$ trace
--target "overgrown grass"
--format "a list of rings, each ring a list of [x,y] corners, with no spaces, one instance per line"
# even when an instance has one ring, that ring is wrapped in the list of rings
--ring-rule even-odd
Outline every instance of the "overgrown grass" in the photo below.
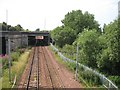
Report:
[[[17,79],[18,80],[22,73],[24,69],[28,59],[29,53],[31,51],[27,51],[21,55],[18,59],[19,60],[16,60],[14,61],[12,66],[11,69],[11,83],[9,82],[8,69],[8,68],[4,70],[3,75],[2,84],[2,88],[11,88],[11,86],[12,86],[15,75],[16,75]]]

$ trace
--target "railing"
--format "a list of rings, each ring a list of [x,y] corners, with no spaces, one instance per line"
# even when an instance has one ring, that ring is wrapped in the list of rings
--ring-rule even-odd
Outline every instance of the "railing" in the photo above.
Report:
[[[118,90],[118,87],[114,84],[108,79],[103,75],[92,69],[80,63],[78,63],[78,66],[82,67],[85,71],[86,70],[90,71],[94,74],[98,76],[99,76],[100,79],[103,86],[109,90]],[[66,62],[76,63],[76,61],[70,59],[65,57],[60,51],[59,53],[59,51],[56,47],[51,44],[52,49],[56,52],[57,52],[57,53],[62,60]]]

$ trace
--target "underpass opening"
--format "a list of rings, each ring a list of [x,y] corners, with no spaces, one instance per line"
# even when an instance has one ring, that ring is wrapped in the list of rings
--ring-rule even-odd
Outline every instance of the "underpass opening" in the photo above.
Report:
[[[31,46],[36,46],[34,45],[39,46],[48,46],[50,42],[50,39],[49,38],[51,37],[47,36],[29,36],[28,39],[28,45]]]
[[[28,36],[28,45],[30,46],[34,46],[36,41],[35,38],[35,36]]]
[[[5,55],[6,53],[6,42],[5,37],[0,38],[2,39],[2,43],[1,41],[2,44],[1,43],[0,45],[3,45],[1,46],[2,48],[2,49],[0,53],[1,54]]]

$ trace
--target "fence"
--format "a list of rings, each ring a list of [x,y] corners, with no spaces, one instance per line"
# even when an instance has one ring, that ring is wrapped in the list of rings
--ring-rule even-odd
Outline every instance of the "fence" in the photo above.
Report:
[[[84,68],[82,69],[87,70],[91,72],[99,77],[103,86],[109,90],[118,90],[118,87],[114,84],[108,79],[103,75],[94,70],[93,70],[90,68],[82,64],[78,63],[78,66]],[[59,53],[59,51],[56,47],[51,44],[52,49],[56,52],[57,52],[57,53],[62,60],[66,62],[76,63],[76,61],[70,59],[65,57],[60,51]],[[78,71],[78,73],[79,73],[79,72]]]

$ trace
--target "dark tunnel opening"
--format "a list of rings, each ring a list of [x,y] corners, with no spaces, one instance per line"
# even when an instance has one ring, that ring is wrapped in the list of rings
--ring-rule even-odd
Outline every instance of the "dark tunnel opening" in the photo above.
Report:
[[[2,37],[2,52],[0,54],[1,54],[5,55],[6,53],[6,42],[5,37]]]
[[[49,40],[50,37],[48,36],[44,36],[44,38],[42,39],[36,39],[36,37],[34,36],[29,36],[28,39],[28,45],[31,46],[36,46],[34,45],[39,46],[48,46],[50,42],[50,38]]]

